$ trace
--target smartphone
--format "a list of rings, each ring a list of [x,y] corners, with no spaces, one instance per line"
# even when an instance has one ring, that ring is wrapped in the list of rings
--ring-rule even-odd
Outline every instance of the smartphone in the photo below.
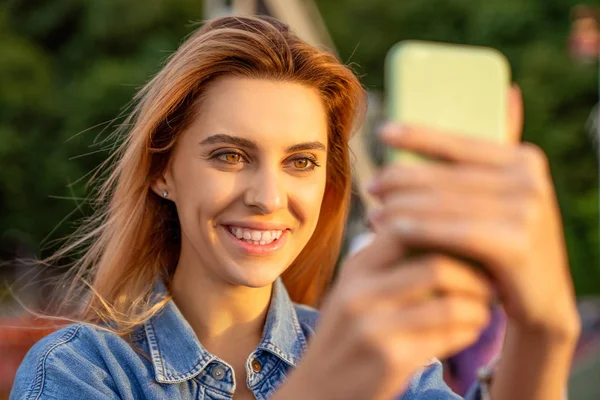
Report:
[[[388,52],[385,62],[385,87],[388,119],[403,124],[424,126],[458,134],[499,142],[507,141],[507,105],[511,78],[509,62],[502,53],[494,49],[483,47],[420,41],[403,41],[393,46]],[[416,163],[427,161],[423,156],[393,149],[389,149],[386,156],[390,162]]]

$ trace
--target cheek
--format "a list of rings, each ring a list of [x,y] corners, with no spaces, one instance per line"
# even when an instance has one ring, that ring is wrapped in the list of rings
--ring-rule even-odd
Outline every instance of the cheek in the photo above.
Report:
[[[224,174],[201,165],[201,162],[197,162],[186,165],[179,165],[174,174],[174,180],[176,187],[176,201],[181,219],[186,219],[196,225],[199,218],[205,221],[212,218],[239,197],[239,185],[236,183],[234,174]],[[186,221],[180,221],[185,226]]]
[[[292,189],[290,199],[293,204],[297,204],[300,216],[304,221],[305,225],[312,231],[316,228],[323,200],[325,189],[325,175],[316,182],[312,182],[309,184],[296,184]]]

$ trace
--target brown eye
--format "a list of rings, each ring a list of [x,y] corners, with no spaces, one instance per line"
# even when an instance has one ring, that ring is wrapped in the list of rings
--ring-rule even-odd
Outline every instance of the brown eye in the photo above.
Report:
[[[236,164],[242,162],[242,155],[238,153],[234,152],[230,152],[226,153],[223,153],[219,155],[218,156],[219,159],[228,163],[232,164]]]
[[[239,162],[240,158],[240,155],[235,153],[230,153],[225,155],[226,161],[233,163],[235,163]]]
[[[307,159],[298,159],[293,161],[294,165],[295,168],[302,169],[306,169],[309,165],[309,160]]]

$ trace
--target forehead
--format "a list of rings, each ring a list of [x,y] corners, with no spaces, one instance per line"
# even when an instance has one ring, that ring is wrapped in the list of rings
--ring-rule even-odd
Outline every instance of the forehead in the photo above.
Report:
[[[192,124],[192,130],[196,140],[218,133],[228,134],[251,139],[261,146],[277,145],[286,146],[300,142],[317,141],[327,144],[327,117],[323,102],[317,90],[298,83],[274,80],[227,77],[211,83],[203,99],[199,104],[196,117]]]

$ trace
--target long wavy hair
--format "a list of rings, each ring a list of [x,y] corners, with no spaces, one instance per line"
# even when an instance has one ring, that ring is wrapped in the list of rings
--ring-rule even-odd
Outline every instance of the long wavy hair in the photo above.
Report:
[[[331,280],[340,250],[351,191],[351,172],[348,143],[352,132],[362,120],[366,104],[364,91],[357,77],[331,53],[314,47],[299,39],[285,24],[268,17],[237,17],[229,16],[210,21],[189,36],[158,73],[134,96],[134,109],[117,131],[118,147],[100,167],[106,171],[93,194],[93,204],[100,205],[63,247],[44,262],[50,264],[69,255],[77,256],[57,287],[54,309],[61,313],[79,303],[71,320],[109,326],[117,334],[126,335],[159,311],[170,298],[168,294],[159,301],[151,298],[156,279],[161,276],[168,288],[180,254],[180,226],[174,204],[159,197],[150,188],[153,181],[160,176],[166,167],[179,136],[195,117],[195,110],[211,82],[221,77],[231,76],[296,82],[317,90],[320,94],[328,116],[328,154],[326,187],[318,223],[311,239],[282,277],[293,301],[317,307]]]

